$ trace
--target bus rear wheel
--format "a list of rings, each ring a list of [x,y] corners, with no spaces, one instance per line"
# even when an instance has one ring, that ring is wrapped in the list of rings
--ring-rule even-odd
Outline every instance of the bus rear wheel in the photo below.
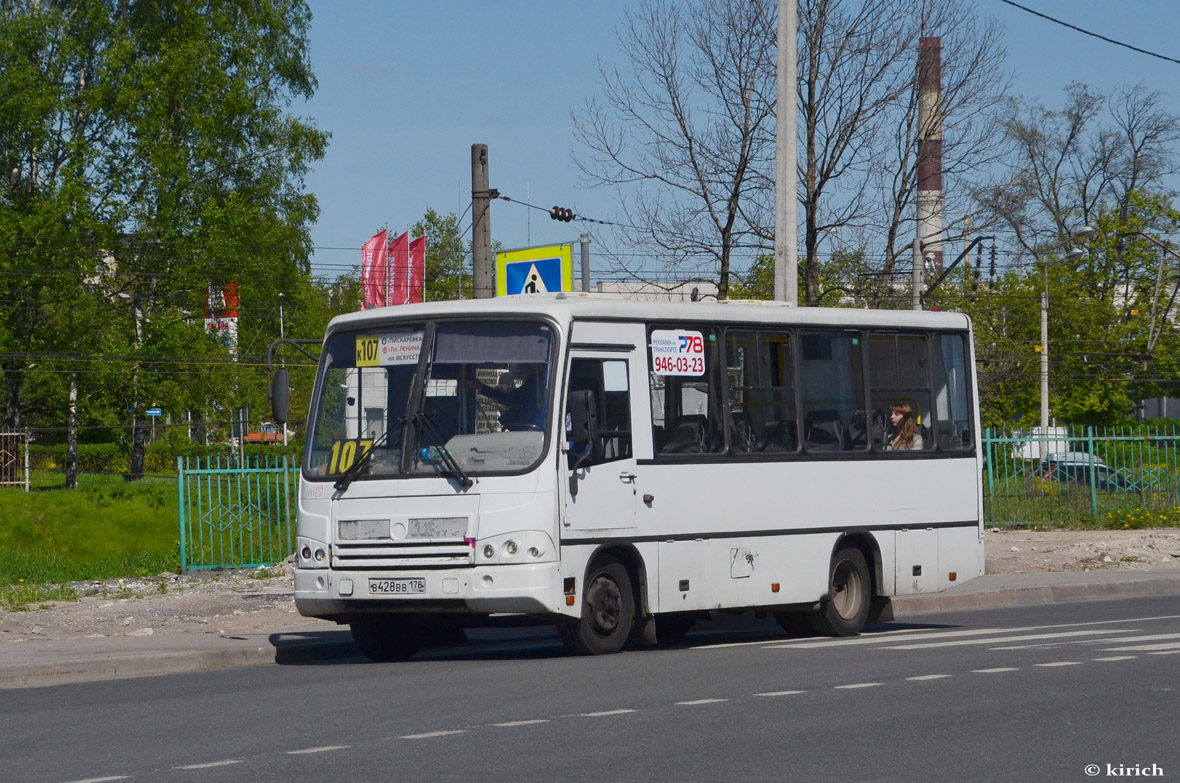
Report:
[[[862,551],[853,547],[846,547],[837,551],[832,560],[827,592],[819,609],[809,615],[809,621],[817,633],[832,636],[850,636],[859,633],[866,621],[871,604],[872,590],[868,567]]]
[[[362,654],[374,661],[381,662],[404,661],[409,659],[420,650],[423,644],[424,626],[415,619],[395,617],[369,618],[350,623],[350,628],[355,641]]]
[[[602,559],[588,573],[583,593],[581,616],[577,620],[565,618],[557,627],[564,646],[572,653],[582,655],[614,654],[623,648],[631,634],[634,621],[634,600],[630,578],[622,564],[613,559]]]

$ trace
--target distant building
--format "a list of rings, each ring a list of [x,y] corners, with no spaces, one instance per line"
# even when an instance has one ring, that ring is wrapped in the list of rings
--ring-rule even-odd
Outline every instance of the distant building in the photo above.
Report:
[[[621,295],[629,299],[649,301],[674,301],[678,302],[697,301],[717,301],[718,287],[715,282],[703,280],[689,280],[682,282],[663,284],[641,281],[621,281],[599,282],[593,286],[592,291],[596,293],[605,293]]]

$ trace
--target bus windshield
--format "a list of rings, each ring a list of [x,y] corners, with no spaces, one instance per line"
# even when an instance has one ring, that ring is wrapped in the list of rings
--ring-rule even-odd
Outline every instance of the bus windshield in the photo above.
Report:
[[[543,451],[550,409],[553,347],[553,329],[541,323],[512,321],[477,322],[458,321],[380,326],[333,334],[325,345],[318,393],[312,405],[311,432],[303,466],[308,477],[338,477],[363,460],[352,472],[357,479],[411,475],[487,474],[520,472],[537,462]]]

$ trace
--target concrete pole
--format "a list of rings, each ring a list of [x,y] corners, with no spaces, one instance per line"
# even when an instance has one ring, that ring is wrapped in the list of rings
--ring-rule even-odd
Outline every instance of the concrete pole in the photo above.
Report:
[[[1040,457],[1043,461],[1047,455],[1048,445],[1046,440],[1049,429],[1049,363],[1048,340],[1048,309],[1049,303],[1048,280],[1048,260],[1043,260],[1044,287],[1041,300],[1041,346],[1040,369]]]
[[[922,291],[923,283],[924,261],[922,249],[922,241],[920,237],[915,237],[913,244],[912,303],[912,309],[918,311],[923,310],[922,301]]]
[[[494,280],[491,257],[490,205],[488,161],[488,148],[486,144],[473,144],[471,148],[472,183],[473,247],[474,298],[492,298],[495,294]]]
[[[590,292],[591,287],[589,246],[592,238],[590,234],[582,234],[579,240],[581,244],[581,283],[583,292]]]
[[[797,132],[796,127],[797,59],[796,48],[797,0],[778,0],[777,44],[778,48],[777,71],[775,239],[774,253],[775,257],[774,298],[794,306],[798,305],[797,194]]]

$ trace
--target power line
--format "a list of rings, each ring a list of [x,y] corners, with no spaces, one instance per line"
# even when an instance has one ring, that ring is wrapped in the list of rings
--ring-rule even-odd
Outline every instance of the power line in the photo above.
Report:
[[[1085,29],[1032,9],[1010,0],[999,0],[1004,3],[1046,20],[1083,34],[1096,38],[1111,44],[1129,49],[1133,51],[1173,63],[1180,64],[1180,60],[1122,42]]]

